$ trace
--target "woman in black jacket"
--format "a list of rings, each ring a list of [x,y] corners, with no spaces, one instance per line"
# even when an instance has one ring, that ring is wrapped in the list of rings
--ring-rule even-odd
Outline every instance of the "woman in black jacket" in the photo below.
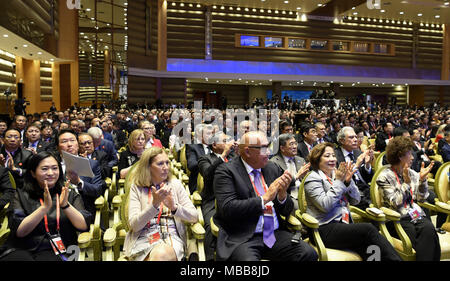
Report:
[[[44,151],[32,156],[25,176],[23,189],[17,189],[13,203],[13,213],[11,217],[11,232],[5,248],[0,255],[2,260],[38,261],[54,261],[67,259],[64,253],[68,246],[77,244],[77,232],[88,231],[93,215],[86,211],[80,194],[68,188],[68,182],[64,183],[64,179],[60,162],[51,153]]]

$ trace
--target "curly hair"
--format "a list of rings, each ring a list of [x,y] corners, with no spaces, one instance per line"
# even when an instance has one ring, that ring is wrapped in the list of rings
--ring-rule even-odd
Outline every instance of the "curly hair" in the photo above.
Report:
[[[398,136],[390,140],[386,148],[386,158],[389,164],[394,165],[400,163],[400,158],[406,154],[409,151],[413,150],[414,144],[412,140],[408,137]]]

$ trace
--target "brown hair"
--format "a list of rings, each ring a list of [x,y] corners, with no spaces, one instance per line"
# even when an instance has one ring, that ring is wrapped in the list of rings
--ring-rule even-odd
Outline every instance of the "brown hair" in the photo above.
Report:
[[[309,164],[310,162],[312,170],[319,170],[320,159],[323,154],[324,154],[326,147],[331,147],[333,150],[334,152],[335,145],[329,142],[324,142],[313,147],[308,156]]]
[[[405,155],[408,151],[413,150],[414,144],[412,140],[408,137],[398,136],[389,141],[388,145],[386,147],[386,158],[389,164],[394,165],[398,164],[400,162],[400,158]]]

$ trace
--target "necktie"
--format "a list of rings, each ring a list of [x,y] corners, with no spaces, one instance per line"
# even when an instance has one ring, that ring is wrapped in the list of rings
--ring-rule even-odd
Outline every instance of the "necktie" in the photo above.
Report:
[[[354,162],[354,157],[353,153],[349,153],[347,156],[351,159],[352,162]]]
[[[290,157],[288,161],[288,170],[290,174],[294,177],[296,176],[296,168],[295,164],[294,159],[293,157]]]
[[[273,215],[265,215],[264,217],[263,230],[263,238],[264,244],[270,248],[273,246],[276,240],[274,233],[274,220]],[[253,170],[252,172],[254,176],[254,183],[255,187],[260,195],[264,195],[265,193],[263,186],[261,182],[261,176],[259,171],[257,170]]]

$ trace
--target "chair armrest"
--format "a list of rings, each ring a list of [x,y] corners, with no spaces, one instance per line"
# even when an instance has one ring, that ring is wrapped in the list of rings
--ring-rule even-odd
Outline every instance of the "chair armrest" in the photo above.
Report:
[[[198,191],[194,191],[192,195],[192,200],[194,205],[197,206],[201,206],[202,202],[202,198]]]
[[[380,210],[382,210],[387,219],[391,221],[400,221],[401,215],[397,212],[388,208],[384,207],[381,207]]]
[[[438,201],[435,202],[436,210],[439,212],[443,213],[450,214],[450,205],[446,203]]]
[[[437,210],[436,206],[427,202],[417,202],[417,203],[420,207],[425,208],[432,211],[437,211]]]
[[[319,223],[317,219],[306,213],[301,214],[299,210],[296,210],[295,213],[295,217],[301,221],[303,225],[304,225],[309,228],[316,229],[319,227]]]
[[[219,228],[214,222],[213,217],[210,218],[210,223],[211,233],[216,237],[218,237],[219,229]]]
[[[78,245],[80,249],[85,249],[89,247],[91,240],[91,234],[88,232],[84,232],[80,234],[79,234],[77,239]]]
[[[114,246],[116,239],[116,231],[112,228],[108,228],[105,232],[103,238],[104,246],[106,247],[110,247]]]
[[[366,215],[370,220],[377,221],[381,222],[386,221],[386,215],[381,210],[377,208],[372,207],[370,208],[366,208]],[[378,210],[379,212],[375,211]]]
[[[105,200],[103,196],[99,196],[95,201],[95,203],[94,203],[97,210],[102,209],[105,203]]]
[[[196,223],[190,226],[193,235],[196,240],[203,240],[205,237],[205,230],[200,223]]]
[[[113,208],[117,208],[120,207],[120,206],[122,202],[121,197],[120,195],[115,195],[117,196],[114,196],[112,200],[112,204]]]

